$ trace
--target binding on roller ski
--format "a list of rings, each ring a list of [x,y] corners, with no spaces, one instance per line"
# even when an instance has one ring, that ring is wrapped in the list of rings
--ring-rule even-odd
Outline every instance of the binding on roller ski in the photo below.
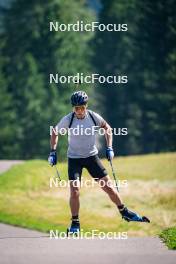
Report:
[[[64,128],[68,131],[70,128],[83,127],[86,129],[91,129],[94,127],[103,128],[105,132],[106,148],[106,156],[111,166],[113,176],[116,183],[116,189],[112,186],[107,185],[107,182],[111,180],[98,155],[98,150],[96,146],[96,140],[95,133],[88,136],[85,134],[78,135],[78,134],[69,133],[69,141],[67,154],[68,160],[68,174],[70,185],[70,207],[72,223],[67,229],[67,234],[74,234],[80,232],[79,211],[79,188],[74,186],[73,183],[76,180],[81,180],[82,171],[85,167],[91,176],[98,182],[103,181],[105,185],[101,189],[107,193],[110,199],[116,206],[123,220],[130,222],[142,222],[149,223],[150,221],[146,216],[142,216],[128,209],[123,202],[118,187],[117,180],[112,162],[114,154],[112,143],[112,133],[107,133],[113,130],[108,123],[100,115],[93,111],[87,109],[88,103],[88,95],[83,91],[75,91],[71,97],[71,103],[74,111],[63,117],[55,127],[56,132]],[[58,139],[60,140],[60,134],[52,131],[51,139],[50,141],[51,149],[48,160],[51,166],[57,165],[57,155],[56,150]]]

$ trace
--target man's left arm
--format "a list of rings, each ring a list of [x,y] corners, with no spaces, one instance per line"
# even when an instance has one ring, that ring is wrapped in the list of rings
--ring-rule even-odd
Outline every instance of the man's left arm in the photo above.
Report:
[[[112,148],[113,137],[112,133],[112,129],[110,125],[106,122],[103,122],[102,126],[100,127],[103,128],[105,131],[105,136],[107,147],[111,147]]]
[[[105,121],[104,121],[101,126],[101,129],[102,127],[105,131],[105,137],[107,146],[106,151],[106,156],[109,161],[113,159],[114,155],[114,152],[112,146],[113,138],[112,129],[110,125]]]

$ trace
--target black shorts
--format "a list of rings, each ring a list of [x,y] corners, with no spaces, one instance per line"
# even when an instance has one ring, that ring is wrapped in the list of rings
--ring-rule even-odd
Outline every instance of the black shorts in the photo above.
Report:
[[[103,165],[102,164],[97,154],[86,158],[68,158],[68,170],[69,180],[77,180],[77,179],[81,180],[82,170],[84,168],[86,168],[92,177],[96,179],[95,180],[101,179],[102,177],[107,176],[107,172]]]

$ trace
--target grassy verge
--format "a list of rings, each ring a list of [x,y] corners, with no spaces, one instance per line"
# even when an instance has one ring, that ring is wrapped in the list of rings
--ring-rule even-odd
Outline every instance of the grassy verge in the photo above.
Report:
[[[168,228],[161,232],[160,237],[162,239],[169,249],[173,249],[176,250],[176,226],[174,227]]]
[[[90,231],[93,229],[106,232],[112,231],[119,232],[127,231],[129,236],[137,236],[156,235],[166,228],[170,226],[176,225],[176,211],[174,210],[176,206],[176,174],[176,153],[166,153],[168,154],[148,155],[119,158],[114,159],[114,166],[118,177],[122,180],[127,180],[127,187],[123,186],[120,190],[121,195],[125,203],[129,208],[149,217],[151,220],[151,224],[135,223],[127,223],[121,220],[116,208],[96,183],[94,187],[81,187],[81,207],[80,211],[81,227],[86,231]],[[50,180],[56,179],[56,174],[54,168],[51,168],[46,161],[38,160],[31,160],[13,167],[8,171],[0,175],[0,221],[2,222],[47,232],[51,229],[56,229],[60,231],[65,231],[70,221],[70,214],[68,201],[69,199],[69,187],[54,186],[50,187]],[[61,178],[67,180],[67,163],[58,164],[58,168],[61,174]],[[87,172],[83,170],[83,179],[91,179]],[[106,160],[102,160],[104,164],[111,174],[110,166]]]

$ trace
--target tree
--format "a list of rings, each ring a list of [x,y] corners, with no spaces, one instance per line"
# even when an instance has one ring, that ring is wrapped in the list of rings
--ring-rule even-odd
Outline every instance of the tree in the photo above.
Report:
[[[1,148],[0,157],[2,159],[6,159],[4,158],[8,157],[13,159],[13,155],[11,155],[11,150],[13,147],[14,151],[18,151],[18,146],[14,140],[14,135],[17,131],[16,120],[16,112],[15,112],[13,103],[12,98],[10,94],[7,89],[6,83],[2,71],[4,61],[2,57],[0,57],[0,90],[1,88],[0,97],[0,128],[1,126],[0,133],[0,150]]]
[[[18,122],[18,133],[15,138],[19,145],[19,151],[14,153],[12,147],[12,152],[16,158],[36,158],[41,157],[46,158],[49,148],[49,131],[50,125],[55,125],[61,117],[71,111],[70,106],[70,95],[76,87],[72,84],[49,84],[49,73],[64,75],[76,74],[77,72],[81,72],[85,73],[90,72],[90,58],[91,54],[88,48],[89,42],[92,37],[92,33],[58,32],[49,32],[49,21],[58,21],[64,23],[76,23],[77,20],[89,21],[93,19],[93,14],[87,7],[83,0],[76,1],[62,0],[49,0],[42,2],[39,0],[24,1],[26,0],[15,0],[4,14],[3,23],[3,30],[0,37],[4,40],[5,44],[2,50],[4,55],[7,59],[3,69],[3,73],[6,80],[7,89],[11,96],[14,104]],[[66,148],[66,140],[60,142],[60,149],[59,157],[62,158]],[[90,85],[86,90],[92,92]]]
[[[128,32],[106,32],[102,33],[98,32],[95,39],[96,43],[95,48],[96,54],[95,61],[98,71],[104,74],[127,74],[129,82],[126,86],[106,84],[99,88],[99,92],[103,93],[103,102],[105,115],[113,127],[128,127],[129,136],[120,138],[114,137],[114,146],[118,153],[123,154],[132,154],[175,150],[174,138],[175,130],[175,108],[174,104],[175,98],[175,93],[174,89],[175,83],[175,58],[176,53],[175,46],[176,42],[175,29],[175,17],[174,12],[175,0],[166,1],[158,0],[154,2],[148,1],[142,2],[138,0],[120,2],[112,0],[110,1],[102,1],[103,8],[100,13],[100,21],[105,24],[110,23],[128,23]]]
[[[134,16],[136,8],[136,1],[130,1],[120,2],[112,0],[110,1],[102,1],[102,5],[103,7],[100,13],[100,23],[109,24],[107,23],[118,24],[128,24],[128,32],[110,32],[106,31],[102,32],[97,32],[95,39],[95,53],[96,55],[94,61],[99,72],[104,75],[128,75],[128,84],[105,84],[98,87],[96,90],[104,96],[102,100],[104,108],[104,114],[106,118],[114,128],[120,128],[127,127],[129,135],[125,137],[123,136],[120,137],[114,136],[114,144],[115,153],[125,154],[130,153],[136,153],[141,150],[138,141],[140,136],[141,116],[141,111],[136,101],[136,95],[138,88],[135,84],[132,69],[134,66],[134,54],[136,46],[133,40],[136,30],[138,18]]]

